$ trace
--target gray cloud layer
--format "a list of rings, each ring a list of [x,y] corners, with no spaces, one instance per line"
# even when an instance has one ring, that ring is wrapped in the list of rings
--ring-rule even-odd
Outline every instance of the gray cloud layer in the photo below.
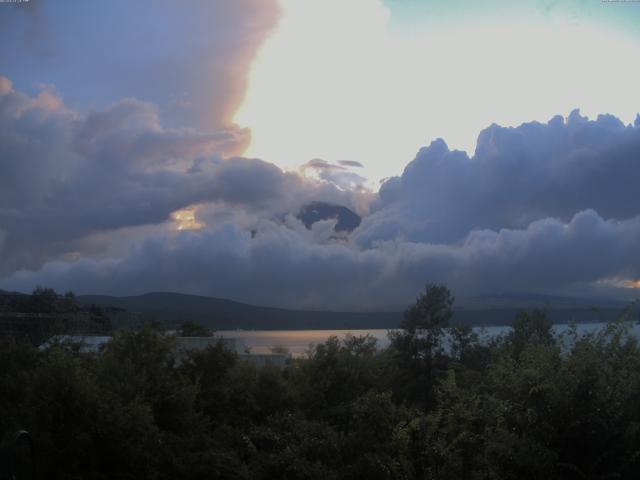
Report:
[[[578,214],[568,223],[547,219],[534,222],[523,230],[475,231],[460,245],[439,245],[387,240],[374,248],[361,250],[348,244],[328,241],[327,229],[309,232],[290,217],[285,225],[263,220],[254,236],[231,223],[199,232],[183,232],[174,236],[162,235],[150,236],[123,258],[98,260],[87,258],[74,262],[51,262],[38,272],[20,272],[11,279],[11,286],[22,289],[31,288],[34,283],[62,286],[82,291],[105,291],[117,294],[141,293],[152,290],[172,290],[246,300],[261,304],[317,308],[391,308],[405,306],[426,281],[444,281],[461,293],[491,293],[509,288],[524,291],[543,287],[551,291],[573,285],[586,285],[601,279],[640,274],[640,258],[637,245],[640,238],[640,218],[621,222],[605,221],[591,209]]]
[[[337,199],[354,207],[355,196],[348,192],[341,193],[332,184],[307,182],[299,175],[285,173],[272,164],[255,159],[238,158],[224,161],[224,156],[245,140],[246,132],[238,129],[227,129],[204,134],[192,129],[169,129],[161,127],[156,110],[152,105],[132,99],[123,100],[102,111],[94,111],[84,117],[66,108],[55,92],[45,91],[33,99],[13,89],[7,78],[0,77],[0,203],[0,227],[7,232],[0,255],[0,272],[5,274],[20,268],[37,268],[41,263],[61,254],[83,250],[82,240],[88,235],[128,227],[158,224],[167,220],[172,212],[198,203],[219,202],[234,205],[269,216],[282,215],[317,197]]]
[[[313,180],[258,160],[230,156],[247,133],[237,129],[223,129],[211,133],[164,127],[154,106],[130,98],[84,116],[70,109],[49,89],[32,98],[14,90],[7,79],[0,80],[0,288],[28,290],[39,284],[83,292],[128,294],[156,290],[170,290],[224,297],[264,304],[295,307],[364,309],[401,307],[412,300],[425,281],[444,281],[460,294],[493,293],[507,290],[590,293],[609,292],[624,281],[640,278],[640,125],[624,126],[613,116],[602,116],[591,122],[574,111],[566,121],[558,116],[546,124],[532,123],[515,128],[490,127],[480,134],[475,156],[449,150],[441,139],[422,149],[401,176],[387,180],[376,195],[331,180],[329,173],[345,173],[350,164],[332,165],[317,160],[308,167],[325,175]],[[294,216],[301,206],[313,200],[343,204],[365,215],[361,226],[347,238],[335,239],[332,221],[321,221],[308,230]],[[196,205],[200,231],[178,231],[170,219],[172,212]]]

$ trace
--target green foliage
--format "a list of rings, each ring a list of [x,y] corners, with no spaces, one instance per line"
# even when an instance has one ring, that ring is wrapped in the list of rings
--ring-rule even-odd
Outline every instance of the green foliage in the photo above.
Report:
[[[453,314],[452,309],[454,298],[446,286],[438,284],[427,284],[424,293],[419,296],[415,303],[406,310],[401,331],[390,332],[391,348],[393,359],[388,376],[394,379],[393,389],[401,400],[429,408],[433,401],[433,390],[438,376],[443,367],[442,342],[446,327]]]
[[[415,304],[409,307],[405,312],[405,316],[401,326],[402,328],[410,333],[420,333],[428,335],[434,341],[443,334],[442,329],[447,326],[453,315],[452,307],[455,300],[448,288],[444,285],[440,284],[427,284],[425,288],[425,292],[419,296]]]
[[[513,348],[514,354],[517,357],[527,345],[549,345],[554,343],[552,331],[552,323],[545,310],[535,309],[532,311],[521,311],[513,322],[513,329],[509,336],[509,342]]]
[[[299,405],[311,416],[317,416],[329,419],[343,418],[347,413],[346,404],[374,387],[376,382],[376,339],[371,336],[355,337],[348,334],[343,341],[331,336],[325,343],[315,346],[308,359],[294,362],[289,372],[289,376],[296,389]]]
[[[373,336],[333,338],[312,348],[306,358],[296,358],[285,368],[259,367],[238,357],[220,341],[201,351],[192,352],[177,366],[172,339],[151,326],[118,332],[99,357],[56,346],[43,351],[16,340],[1,340],[0,352],[0,441],[9,438],[19,429],[28,429],[36,442],[39,477],[73,479],[142,478],[231,479],[573,479],[636,478],[640,467],[640,347],[622,319],[591,335],[579,335],[575,328],[564,340],[554,337],[545,311],[521,312],[509,334],[484,345],[469,327],[446,328],[453,299],[445,286],[427,286],[425,293],[408,311],[404,331],[391,332],[392,346],[380,352]],[[0,446],[0,459],[7,457]]]

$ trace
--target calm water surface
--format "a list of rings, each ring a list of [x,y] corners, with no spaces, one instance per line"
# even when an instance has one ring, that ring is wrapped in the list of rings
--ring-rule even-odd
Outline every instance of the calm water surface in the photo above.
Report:
[[[357,336],[369,334],[377,338],[379,348],[385,348],[390,344],[387,336],[388,330],[382,329],[362,330],[245,330],[225,330],[215,332],[223,337],[230,338],[241,338],[252,353],[269,353],[273,347],[284,347],[295,357],[304,356],[311,346],[324,342],[331,336],[336,336],[342,340],[348,333]],[[486,342],[493,337],[510,332],[510,328],[503,326],[473,328],[481,340]],[[582,335],[598,331],[605,327],[606,323],[586,323],[577,325],[577,332]],[[553,326],[554,334],[559,335],[568,332],[570,326],[563,324]],[[629,323],[630,333],[640,338],[640,325],[635,322]]]

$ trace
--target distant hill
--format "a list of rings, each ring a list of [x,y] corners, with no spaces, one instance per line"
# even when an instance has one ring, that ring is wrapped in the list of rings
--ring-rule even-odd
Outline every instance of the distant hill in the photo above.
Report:
[[[548,307],[553,310],[559,309],[590,308],[594,307],[607,309],[612,308],[616,309],[624,307],[625,301],[606,299],[584,298],[567,297],[526,293],[513,292],[490,296],[465,297],[456,300],[456,308],[468,310],[481,309],[522,308],[543,308]]]
[[[210,328],[221,330],[236,329],[262,329],[266,330],[289,329],[359,329],[396,328],[401,322],[403,312],[344,312],[292,310],[255,306],[238,302],[210,297],[163,292],[158,292],[134,296],[119,297],[96,295],[86,295],[77,297],[80,303],[123,308],[133,315],[112,319],[114,326],[124,326],[129,318],[154,319],[170,327],[175,327],[185,320],[195,321]],[[608,300],[593,300],[523,294],[507,294],[489,297],[475,297],[457,300],[453,322],[475,325],[509,325],[520,310],[528,308],[549,308],[553,323],[565,323],[571,320],[586,322],[612,320],[624,307],[626,303]]]
[[[349,312],[304,311],[255,306],[238,302],[210,297],[173,293],[156,292],[137,296],[117,297],[94,295],[78,296],[79,301],[88,304],[124,308],[130,312],[139,314],[143,319],[154,319],[171,326],[176,326],[186,320],[192,320],[213,329],[291,329],[392,328],[398,325],[402,317],[400,312],[377,312],[373,313]]]
[[[311,228],[313,224],[322,220],[335,219],[338,221],[333,229],[337,232],[351,232],[361,224],[361,217],[347,207],[323,202],[314,201],[303,207],[297,216],[307,228]]]
[[[509,325],[517,314],[522,310],[538,308],[547,310],[553,323],[566,323],[574,321],[582,323],[610,321],[618,317],[629,302],[607,299],[579,298],[523,293],[506,293],[498,295],[461,298],[456,301],[454,320],[463,323],[486,326],[495,325]],[[637,318],[638,313],[637,306],[634,306],[632,314]]]

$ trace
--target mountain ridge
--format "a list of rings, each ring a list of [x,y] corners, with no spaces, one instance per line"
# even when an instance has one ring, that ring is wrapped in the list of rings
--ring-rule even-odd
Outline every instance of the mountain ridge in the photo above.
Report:
[[[218,330],[243,329],[276,330],[398,328],[403,316],[403,311],[381,311],[365,312],[321,310],[302,310],[254,305],[237,301],[199,295],[193,295],[174,292],[150,292],[133,296],[83,295],[77,296],[79,303],[121,308],[129,312],[129,318],[140,321],[155,320],[175,329],[182,321],[190,320]],[[599,299],[595,300],[527,294],[512,294],[463,298],[454,308],[453,324],[470,324],[476,326],[509,325],[519,311],[529,308],[548,308],[551,319],[554,323],[565,323],[571,320],[583,322],[604,321],[613,319],[628,304],[622,301]],[[116,319],[116,324],[127,323],[125,314],[122,321]]]

